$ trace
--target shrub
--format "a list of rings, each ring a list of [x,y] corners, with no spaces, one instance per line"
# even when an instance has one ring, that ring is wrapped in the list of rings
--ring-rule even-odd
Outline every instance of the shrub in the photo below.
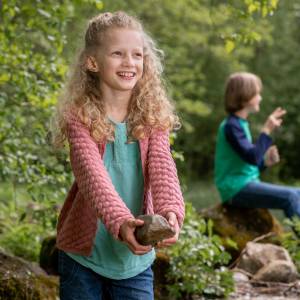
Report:
[[[1,234],[0,239],[0,245],[7,251],[15,255],[26,259],[32,261],[37,261],[38,259],[41,245],[41,241],[43,232],[43,228],[35,224],[24,223],[13,227]]]
[[[283,222],[291,229],[289,232],[283,234],[281,238],[281,242],[283,246],[287,249],[291,256],[298,270],[299,273],[300,271],[300,218],[294,217],[292,220],[288,219]]]
[[[170,295],[178,299],[188,298],[191,294],[202,294],[218,296],[227,296],[233,289],[233,281],[231,272],[225,266],[230,260],[230,254],[225,251],[221,243],[220,238],[212,233],[212,221],[205,222],[196,212],[190,203],[186,204],[186,217],[184,225],[182,229],[179,241],[172,247],[166,250],[170,258],[170,268],[167,274],[170,284],[168,288]]]
[[[16,207],[13,203],[4,204],[0,203],[0,246],[2,250],[31,261],[38,261],[41,245],[41,241],[46,237],[52,234],[54,234],[55,230],[58,208],[54,207],[52,202],[48,201],[42,205],[34,202],[29,202],[26,206],[20,205]]]

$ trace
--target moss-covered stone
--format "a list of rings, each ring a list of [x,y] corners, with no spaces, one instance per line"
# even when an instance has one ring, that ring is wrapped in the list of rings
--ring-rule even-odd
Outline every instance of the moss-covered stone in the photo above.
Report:
[[[224,242],[224,245],[228,251],[232,254],[235,259],[244,248],[247,242],[273,231],[277,235],[283,234],[283,229],[279,222],[276,219],[267,209],[258,209],[238,208],[219,204],[217,205],[200,211],[200,214],[206,219],[211,219],[214,224],[214,232],[219,235],[220,235]],[[237,244],[238,249],[234,250],[225,242],[228,237]]]
[[[26,261],[20,258],[16,257],[0,252],[0,300],[58,300],[58,278],[53,276],[49,276],[38,266],[32,263]]]

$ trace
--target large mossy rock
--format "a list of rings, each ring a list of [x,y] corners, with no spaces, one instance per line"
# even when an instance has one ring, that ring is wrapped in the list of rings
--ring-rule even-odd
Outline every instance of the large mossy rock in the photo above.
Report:
[[[57,277],[47,275],[45,271],[38,266],[34,264],[17,257],[0,252],[0,299],[19,300],[58,300],[58,281]]]
[[[226,205],[217,204],[218,205],[202,210],[199,213],[206,219],[211,219],[214,224],[214,232],[220,236],[224,241],[224,245],[228,251],[232,254],[233,258],[236,258],[245,247],[248,242],[253,240],[258,237],[265,235],[271,232],[275,235],[279,235],[283,233],[283,229],[279,222],[275,218],[267,209],[258,209],[238,208]],[[237,244],[238,249],[235,250],[227,246],[226,239],[229,238]]]

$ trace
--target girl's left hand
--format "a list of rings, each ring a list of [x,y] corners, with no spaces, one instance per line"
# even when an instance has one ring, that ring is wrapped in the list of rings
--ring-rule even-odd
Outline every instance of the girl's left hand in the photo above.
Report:
[[[171,238],[163,240],[157,243],[156,247],[159,248],[167,247],[172,245],[176,243],[178,239],[180,230],[177,218],[175,213],[173,212],[169,212],[168,214],[167,212],[166,218],[168,221],[170,226],[175,230],[176,234]]]

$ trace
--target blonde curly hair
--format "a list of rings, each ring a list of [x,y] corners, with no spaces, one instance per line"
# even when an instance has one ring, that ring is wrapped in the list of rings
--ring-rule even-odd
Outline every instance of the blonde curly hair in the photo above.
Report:
[[[89,21],[85,36],[85,46],[80,53],[76,64],[65,88],[58,102],[53,124],[53,141],[54,145],[59,146],[63,145],[66,139],[67,115],[71,113],[78,117],[81,122],[86,125],[95,141],[98,142],[105,140],[114,140],[114,127],[107,118],[104,104],[102,100],[99,85],[101,79],[98,73],[92,72],[87,69],[86,64],[87,58],[95,53],[95,50],[102,46],[103,36],[108,29],[125,28],[136,30],[141,33],[143,40],[143,74],[141,79],[137,83],[133,90],[129,108],[129,113],[127,119],[128,135],[130,139],[140,139],[151,133],[152,129],[170,130],[179,128],[180,124],[178,118],[174,112],[174,106],[168,98],[161,76],[163,70],[161,62],[163,52],[157,48],[153,40],[145,33],[141,24],[137,19],[123,12],[119,11],[114,13],[105,12],[94,17]]]

